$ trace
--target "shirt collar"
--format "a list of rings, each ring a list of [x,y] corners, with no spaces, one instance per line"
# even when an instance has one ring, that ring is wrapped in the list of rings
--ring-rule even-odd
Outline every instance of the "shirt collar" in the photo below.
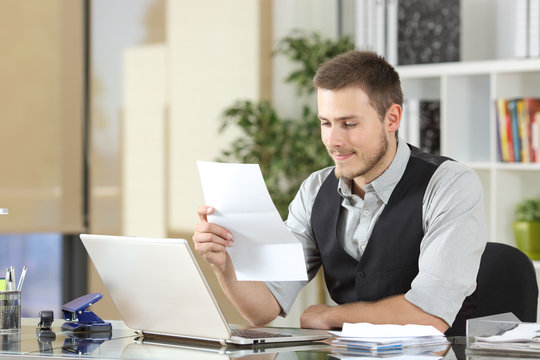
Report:
[[[366,185],[366,190],[372,187],[382,201],[387,204],[392,193],[395,187],[401,178],[407,165],[411,151],[404,139],[399,138],[397,148],[396,154],[390,165],[380,176],[370,183]],[[343,179],[339,179],[338,188],[338,192],[342,197],[347,198],[352,197],[351,181],[344,181]]]

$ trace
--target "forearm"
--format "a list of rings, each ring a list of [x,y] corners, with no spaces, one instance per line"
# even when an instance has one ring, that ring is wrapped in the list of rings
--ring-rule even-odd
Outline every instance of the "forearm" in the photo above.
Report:
[[[238,281],[230,257],[228,257],[223,271],[214,268],[218,280],[225,294],[244,318],[254,325],[263,325],[273,320],[279,315],[281,308],[274,296],[263,282],[253,281]]]
[[[308,308],[303,314],[301,319],[302,327],[329,328],[341,328],[344,322],[354,323],[363,322],[367,322],[375,324],[408,324],[431,325],[444,333],[448,328],[448,324],[442,319],[427,313],[418,307],[406,300],[404,295],[397,295],[373,302],[358,302],[331,307],[327,306],[316,306]]]

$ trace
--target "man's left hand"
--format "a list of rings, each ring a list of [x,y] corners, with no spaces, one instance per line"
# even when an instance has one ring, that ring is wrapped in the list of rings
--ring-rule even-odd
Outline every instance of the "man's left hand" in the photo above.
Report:
[[[331,319],[331,312],[336,308],[328,305],[312,305],[306,309],[300,318],[300,323],[302,328],[321,329],[331,329],[336,326],[332,326]]]

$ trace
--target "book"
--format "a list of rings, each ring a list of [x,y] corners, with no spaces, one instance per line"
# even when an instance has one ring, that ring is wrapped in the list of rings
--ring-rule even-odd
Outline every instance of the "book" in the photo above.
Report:
[[[386,0],[356,0],[355,5],[355,47],[358,49],[373,51],[384,56],[386,49],[386,21],[385,17],[386,11]]]
[[[492,44],[495,58],[499,59],[522,58],[528,56],[528,42],[527,38],[529,30],[528,25],[528,0],[491,0],[491,5],[494,11],[492,16],[492,20],[497,26],[493,27],[493,32]]]
[[[374,51],[379,54],[386,55],[385,15],[386,13],[386,0],[367,0],[373,2],[372,6],[375,7],[372,9],[373,29],[373,37]]]
[[[499,160],[505,162],[513,162],[536,163],[540,162],[539,154],[540,142],[540,98],[525,97],[510,100],[502,99],[497,99],[495,102],[496,107],[497,145],[500,152]]]
[[[514,162],[521,162],[521,144],[519,134],[517,103],[516,98],[508,101],[507,105],[510,116],[510,121],[511,127],[510,125],[512,147],[513,151]]]
[[[397,52],[398,44],[398,2],[400,0],[387,0],[386,19],[386,38],[387,42],[386,47],[386,59],[390,64],[394,65],[398,65],[398,50]]]
[[[404,124],[407,126],[404,128],[406,131],[406,138],[407,142],[416,147],[420,147],[420,100],[416,99],[406,99],[404,106],[405,110],[405,119]]]
[[[501,151],[501,161],[506,162],[511,161],[510,151],[510,147],[508,139],[507,116],[508,118],[506,100],[504,99],[498,99],[495,101],[496,107],[496,115],[499,136],[498,141]]]
[[[369,48],[368,22],[369,20],[368,3],[364,0],[356,0],[355,3],[355,48],[364,50]]]
[[[432,154],[440,154],[440,100],[435,100],[417,99],[413,98],[404,100],[404,108],[402,116],[402,124],[400,128],[400,136],[404,138],[410,144]]]
[[[398,65],[433,63],[456,61],[460,61],[460,0],[397,0],[397,27],[398,31],[397,38],[397,61]],[[392,10],[388,10],[391,15]]]
[[[540,0],[529,0],[528,23],[528,55],[531,57],[540,57]]]
[[[540,163],[540,98],[524,98],[524,112],[527,119],[527,135],[529,143],[530,162],[535,163]]]
[[[419,110],[420,118],[420,149],[429,153],[439,155],[440,153],[440,100],[421,100]]]
[[[531,128],[532,136],[533,149],[535,158],[535,162],[540,163],[540,111],[537,111],[534,115],[534,121]]]
[[[531,162],[530,155],[530,148],[529,144],[530,140],[529,133],[530,135],[530,120],[528,115],[527,106],[523,99],[517,99],[516,102],[517,115],[518,119],[519,136],[521,161],[525,163]]]

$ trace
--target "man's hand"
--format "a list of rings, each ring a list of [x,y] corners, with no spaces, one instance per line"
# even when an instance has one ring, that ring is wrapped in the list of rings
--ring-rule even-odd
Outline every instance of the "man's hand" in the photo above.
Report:
[[[332,326],[332,316],[331,314],[335,307],[327,305],[312,305],[305,310],[300,319],[300,323],[302,328],[320,329],[332,329],[339,326]]]
[[[196,251],[211,265],[224,292],[229,299],[244,317],[253,325],[264,325],[276,318],[281,311],[281,307],[264,282],[237,281],[232,261],[225,248],[233,246],[233,241],[231,232],[220,226],[208,222],[207,215],[214,213],[214,208],[207,206],[200,206],[197,210],[200,221],[194,228],[195,232],[193,238]]]
[[[215,271],[224,273],[227,265],[230,261],[228,254],[226,251],[226,247],[232,247],[233,244],[232,235],[229,231],[218,225],[209,223],[206,216],[214,212],[214,208],[207,206],[202,206],[197,209],[197,213],[200,219],[199,223],[195,225],[193,238],[195,249],[207,262],[211,264]]]
[[[408,324],[431,325],[444,333],[449,327],[447,323],[442,319],[428,313],[406,300],[405,295],[395,295],[381,300],[370,302],[358,302],[339,305],[335,306],[321,305],[317,305],[311,306],[305,310],[301,317],[301,327],[306,328],[326,329],[341,328],[344,322],[356,323],[361,322],[367,322],[375,324],[398,324],[403,325]]]

